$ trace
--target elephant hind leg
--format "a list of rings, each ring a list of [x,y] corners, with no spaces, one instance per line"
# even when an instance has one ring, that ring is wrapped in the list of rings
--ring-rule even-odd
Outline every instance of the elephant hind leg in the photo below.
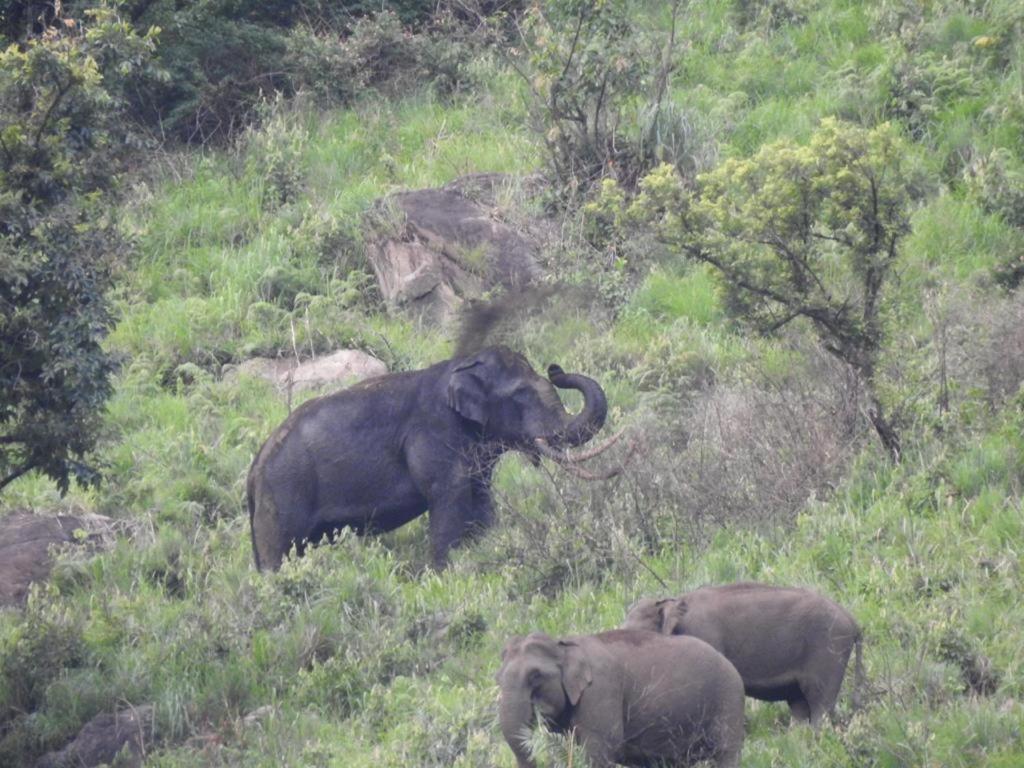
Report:
[[[744,725],[741,713],[739,721],[734,717],[727,716],[719,718],[717,730],[713,738],[714,750],[713,757],[715,768],[739,768],[744,736]]]
[[[283,559],[284,549],[281,543],[282,535],[276,513],[268,511],[264,508],[257,506],[252,522],[252,530],[254,553],[257,569],[261,571],[275,571],[279,569]]]
[[[852,647],[848,647],[836,653],[831,652],[822,656],[814,667],[815,674],[806,684],[801,680],[801,686],[810,707],[810,720],[813,727],[817,729],[826,715],[831,716],[838,698],[845,672],[846,667]]]
[[[809,712],[809,720],[811,725],[815,730],[819,729],[825,716],[831,714],[835,704],[842,678],[831,677],[824,680],[816,680],[807,686],[801,685]]]
[[[275,571],[280,568],[283,558],[283,550],[266,540],[276,538],[275,532],[267,529],[271,526],[264,526],[260,531],[254,531],[254,552],[257,569],[261,571]]]
[[[826,715],[832,718],[836,710],[836,702],[839,698],[839,693],[843,685],[843,679],[846,675],[846,666],[850,659],[850,652],[853,648],[847,648],[845,653],[841,653],[838,659],[834,654],[829,657],[830,663],[825,669],[821,676],[820,697],[819,703],[822,717]]]
[[[791,714],[791,723],[806,723],[810,721],[811,717],[811,711],[807,699],[801,694],[796,694],[787,700]]]
[[[291,547],[292,542],[284,528],[279,510],[270,493],[263,488],[261,483],[256,483],[252,491],[253,497],[251,501],[251,529],[255,562],[259,571],[275,571],[279,569],[285,555]]]

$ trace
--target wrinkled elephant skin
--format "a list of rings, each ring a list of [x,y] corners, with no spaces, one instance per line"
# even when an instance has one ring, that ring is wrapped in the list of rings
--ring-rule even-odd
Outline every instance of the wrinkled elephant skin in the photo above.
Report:
[[[704,587],[675,598],[661,600],[643,599],[631,608],[624,624],[625,628],[697,637],[712,645],[734,664],[741,676],[748,696],[765,701],[788,701],[794,720],[808,721],[817,729],[825,715],[834,709],[851,651],[856,645],[857,691],[863,686],[860,630],[855,620],[842,606],[809,589],[779,587],[754,583],[738,583],[724,586]]]
[[[256,456],[249,472],[247,490],[256,568],[276,570],[293,545],[300,555],[306,545],[347,526],[362,534],[393,530],[429,510],[429,528],[435,565],[443,568],[450,548],[492,523],[491,472],[503,451],[517,448],[535,457],[537,439],[562,449],[588,441],[602,427],[608,409],[604,394],[595,380],[551,366],[547,380],[536,373],[523,356],[503,347],[492,347],[470,356],[448,360],[422,370],[385,375],[302,404],[270,436]],[[584,395],[584,408],[574,417],[566,411],[554,387],[578,389]]]
[[[499,722],[504,736],[515,755],[519,768],[536,768],[524,742],[535,725],[535,711],[557,732],[569,733],[580,740],[592,768],[605,768],[617,764],[633,766],[690,765],[709,758],[720,768],[737,767],[744,738],[744,702],[742,682],[733,666],[708,644],[693,638],[673,638],[647,631],[615,630],[598,634],[555,639],[539,632],[507,643],[497,677],[500,688]]]

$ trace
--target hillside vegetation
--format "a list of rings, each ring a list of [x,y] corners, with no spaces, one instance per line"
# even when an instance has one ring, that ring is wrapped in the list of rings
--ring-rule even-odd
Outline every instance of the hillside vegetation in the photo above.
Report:
[[[506,639],[538,629],[556,636],[614,628],[634,600],[740,579],[815,587],[849,609],[863,627],[868,688],[863,709],[852,708],[848,675],[834,721],[818,734],[790,725],[786,706],[748,700],[743,766],[1018,766],[1024,764],[1024,301],[1017,286],[1024,274],[1024,17],[1018,2],[783,0],[692,0],[673,19],[664,4],[627,4],[635,24],[609,55],[672,53],[657,119],[644,109],[653,80],[621,81],[617,130],[641,149],[598,159],[599,178],[566,179],[557,152],[584,151],[542,96],[547,61],[528,62],[504,45],[476,48],[459,63],[459,88],[430,87],[418,80],[329,102],[300,86],[293,97],[269,98],[230,145],[154,149],[134,167],[115,217],[134,254],[117,266],[112,295],[119,319],[105,346],[120,362],[95,455],[104,482],[60,495],[49,478],[32,472],[3,489],[0,510],[88,510],[117,518],[124,533],[108,553],[64,555],[24,609],[0,612],[0,765],[25,765],[65,743],[96,713],[150,702],[156,713],[146,766],[443,766],[510,768],[516,764],[496,724],[496,673]],[[499,326],[493,338],[522,351],[539,372],[552,362],[598,379],[609,395],[609,431],[624,427],[639,438],[639,452],[618,478],[591,483],[512,454],[502,460],[494,483],[500,522],[482,540],[456,550],[446,571],[431,570],[425,519],[377,539],[343,536],[268,575],[254,570],[244,484],[252,456],[289,409],[271,384],[227,371],[253,355],[310,357],[343,347],[364,348],[398,371],[423,367],[453,354],[458,330],[437,331],[386,313],[364,255],[365,213],[373,201],[397,190],[435,186],[477,172],[548,175],[545,191],[511,180],[498,202],[508,222],[546,219],[545,271],[563,297]],[[672,200],[692,199],[705,224],[737,201],[729,169],[812,146],[830,117],[855,131],[887,127],[899,148],[907,221],[881,295],[867,372],[836,353],[808,315],[767,323],[700,253],[708,244],[666,229],[666,209],[648,208],[662,162],[671,164]],[[540,732],[534,741],[542,766],[584,766],[585,758],[563,739]],[[822,272],[853,297],[863,297],[836,249],[824,252]],[[898,463],[872,423],[875,400],[899,435]],[[754,264],[753,250],[739,245],[739,264]]]

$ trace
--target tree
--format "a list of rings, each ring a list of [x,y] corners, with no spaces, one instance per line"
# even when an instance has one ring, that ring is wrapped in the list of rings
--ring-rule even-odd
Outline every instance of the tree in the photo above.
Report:
[[[887,123],[870,130],[826,118],[805,147],[786,140],[765,146],[752,158],[727,160],[713,171],[699,176],[695,188],[688,188],[668,166],[657,169],[641,181],[641,193],[632,205],[633,214],[655,222],[662,238],[693,260],[712,266],[721,279],[728,310],[763,334],[773,334],[799,318],[809,323],[827,351],[852,367],[865,387],[871,423],[894,462],[900,460],[900,436],[886,414],[877,390],[876,370],[885,335],[883,319],[884,288],[898,260],[901,240],[909,231],[908,209],[912,194],[902,143],[896,131]]]
[[[114,261],[126,246],[107,211],[127,145],[124,122],[120,113],[123,92],[133,73],[144,67],[152,48],[152,35],[138,36],[108,8],[90,11],[88,25],[58,16],[40,35],[0,52],[0,489],[31,470],[41,470],[66,492],[71,478],[83,484],[95,481],[99,475],[84,460],[94,446],[104,403],[110,393],[114,361],[101,343],[113,321],[107,297]]]
[[[634,150],[622,135],[625,105],[638,96],[648,67],[638,43],[625,0],[555,0],[546,4],[532,3],[518,26],[517,45],[510,49],[509,62],[526,83],[530,94],[528,103],[532,128],[543,137],[554,182],[565,196],[572,197],[578,187],[586,188],[604,175],[615,175],[615,164],[623,164],[631,171],[636,164],[628,157]]]

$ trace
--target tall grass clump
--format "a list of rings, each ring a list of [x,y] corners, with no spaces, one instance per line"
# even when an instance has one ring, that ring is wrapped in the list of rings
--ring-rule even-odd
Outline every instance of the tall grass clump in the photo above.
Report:
[[[180,110],[160,116],[170,134],[210,138],[202,152],[166,145],[122,179],[130,197],[109,214],[132,246],[111,274],[117,322],[103,349],[119,360],[93,454],[105,482],[60,498],[52,482],[29,472],[4,488],[1,511],[101,513],[118,519],[102,548],[55,551],[50,580],[33,587],[26,605],[0,610],[0,765],[27,765],[66,744],[94,715],[152,704],[144,763],[165,768],[203,765],[514,768],[496,720],[496,673],[506,640],[538,629],[558,637],[615,628],[636,598],[671,596],[710,583],[750,580],[812,587],[847,607],[863,629],[867,685],[855,707],[849,676],[833,719],[817,733],[791,726],[785,704],[747,700],[744,766],[1019,766],[1024,694],[1020,546],[1024,531],[1024,350],[1018,186],[1024,148],[1018,3],[761,0],[694,3],[503,4],[500,22],[477,24],[493,3],[391,4],[398,17],[345,16],[308,2],[300,19],[241,4],[236,25],[222,2],[181,10],[159,0],[142,11],[168,20],[158,58],[184,66],[183,36],[212,14],[194,50],[204,50],[230,20],[222,54],[272,36],[283,96],[257,92],[265,73],[220,103],[232,79],[212,77],[223,66],[252,67],[260,47],[165,82]],[[486,203],[493,216],[534,236],[543,277],[534,293],[482,296],[500,317],[470,341],[509,343],[541,370],[551,361],[599,380],[610,402],[603,437],[624,428],[621,441],[574,472],[508,453],[495,469],[496,526],[455,550],[445,571],[431,568],[426,516],[384,536],[358,537],[349,531],[264,575],[254,570],[244,485],[254,451],[309,393],[288,395],[239,366],[254,355],[302,362],[343,346],[373,353],[393,371],[415,370],[450,356],[467,339],[460,326],[430,327],[384,311],[365,257],[368,209],[394,191],[443,186],[468,173],[510,174]],[[531,743],[544,766],[584,766],[579,744],[540,728]],[[875,219],[896,249],[891,263],[871,248],[871,181],[890,183],[891,219]],[[901,439],[898,464],[872,434],[872,395]],[[802,316],[753,290],[803,289]],[[835,348],[856,337],[873,368],[873,380]],[[657,219],[637,215],[642,194],[658,198]],[[596,44],[572,48],[574,25],[581,23]],[[842,322],[839,338],[823,334],[814,321]],[[69,152],[90,138],[69,123]],[[608,480],[581,477],[618,468]]]

